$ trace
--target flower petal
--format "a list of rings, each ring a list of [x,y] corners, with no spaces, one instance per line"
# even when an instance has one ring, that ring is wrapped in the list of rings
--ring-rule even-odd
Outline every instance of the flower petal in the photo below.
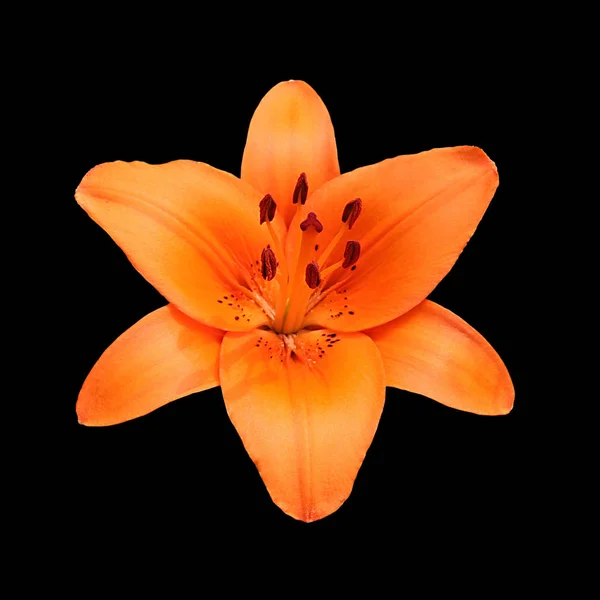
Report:
[[[497,415],[509,413],[514,403],[514,390],[509,373],[501,359],[492,347],[481,335],[455,314],[435,303],[426,300],[398,319],[366,332],[377,345],[383,359],[386,373],[387,385],[424,395],[453,408],[484,415]]]
[[[342,331],[356,331],[383,324],[403,314],[424,300],[451,268],[476,228],[494,194],[498,181],[495,165],[480,149],[472,147],[459,147],[433,150],[414,155],[402,156],[345,174],[326,184],[312,196],[299,217],[311,210],[316,212],[324,227],[319,241],[321,252],[339,229],[344,205],[358,197],[362,198],[362,213],[344,239],[360,241],[361,247],[360,258],[354,271],[341,271],[340,275],[347,279],[340,293],[333,293],[312,311],[304,324],[332,327]],[[343,242],[329,260],[332,264],[343,256]],[[296,227],[292,224],[287,247],[293,246]],[[341,278],[334,275],[326,285],[332,285]]]
[[[249,287],[252,273],[257,274],[261,252],[271,240],[266,229],[259,226],[259,193],[235,177],[204,164],[182,160],[160,165],[151,165],[140,162],[127,163],[123,162],[105,163],[94,168],[85,176],[76,192],[77,201],[99,225],[105,229],[126,254],[138,271],[172,303],[189,316],[209,326],[226,330],[247,330],[267,323],[264,312],[240,290]],[[276,215],[275,224],[280,231],[285,231],[283,223]]]
[[[292,203],[293,192],[299,176],[302,172],[306,173],[310,193],[340,173],[334,131],[328,111],[321,99],[311,87],[302,81],[290,81],[280,83],[270,90],[259,104],[251,120],[242,162],[241,177],[263,193],[269,193],[273,196],[288,225],[296,208]]]
[[[165,306],[144,317],[124,333],[104,352],[87,377],[80,392],[76,408],[80,424],[92,426],[104,426],[123,422],[146,414],[178,398],[219,385],[218,362],[223,332],[203,326],[189,318],[172,306]]]
[[[384,370],[379,353],[371,339],[362,334],[331,334],[327,329],[300,333],[296,337],[296,354],[286,359],[282,338],[268,331],[225,334],[221,352],[221,385],[228,413],[250,456],[255,463],[273,500],[282,510],[296,519],[312,521],[322,518],[337,510],[350,493],[357,473],[376,430],[383,407],[385,394]]]

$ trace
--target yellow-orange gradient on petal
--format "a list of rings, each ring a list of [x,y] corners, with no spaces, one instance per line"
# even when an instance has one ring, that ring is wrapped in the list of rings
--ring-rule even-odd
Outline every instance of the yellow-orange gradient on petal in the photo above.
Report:
[[[102,355],[89,374],[80,392],[77,404],[77,412],[80,423],[92,426],[102,426],[120,423],[146,414],[172,401],[190,394],[219,386],[218,360],[223,332],[203,326],[183,314],[172,306],[165,306],[147,315],[120,336]]]
[[[385,384],[383,365],[377,348],[369,337],[360,333],[341,334],[326,330],[302,332],[295,337],[295,352],[288,360],[286,343],[279,336],[265,331],[226,334],[222,344],[220,370],[221,384],[228,413],[248,452],[255,463],[274,502],[288,514],[303,521],[313,521],[324,517],[337,510],[350,493],[357,473],[375,433],[384,404]]]
[[[285,222],[289,224],[294,214],[294,206],[290,203],[299,174],[305,173],[309,183],[309,195],[324,183],[340,174],[334,130],[329,113],[321,99],[311,87],[302,81],[290,81],[280,83],[270,90],[261,101],[252,117],[242,161],[241,178],[263,193],[271,194],[279,206]]]
[[[225,330],[248,330],[268,323],[264,313],[244,292],[249,286],[249,280],[263,249],[271,240],[257,218],[260,194],[234,176],[201,163],[180,160],[160,165],[118,162],[102,164],[93,169],[85,176],[76,192],[77,201],[95,221],[104,228],[126,254],[138,271],[172,303],[189,316],[206,325]],[[273,224],[283,235],[284,225],[276,215]]]
[[[381,354],[385,368],[387,385],[421,394],[453,408],[483,415],[500,415],[508,413],[512,409],[514,398],[514,388],[505,365],[490,344],[476,331],[452,312],[430,301],[425,301],[406,314],[391,322],[366,332],[376,344]]]
[[[441,148],[413,155],[401,156],[342,175],[318,189],[296,219],[301,220],[309,210],[316,210],[323,227],[317,258],[339,229],[344,206],[356,197],[362,198],[362,211],[354,226],[341,240],[357,240],[361,247],[360,259],[352,272],[339,271],[324,287],[333,286],[344,276],[343,293],[333,293],[316,306],[304,321],[305,326],[322,326],[344,331],[360,331],[389,321],[403,314],[424,300],[451,268],[473,233],[491,200],[498,185],[498,175],[495,165],[481,149],[472,147]],[[341,243],[324,266],[340,259],[344,247]],[[293,222],[288,239],[288,247],[292,247],[298,234]]]

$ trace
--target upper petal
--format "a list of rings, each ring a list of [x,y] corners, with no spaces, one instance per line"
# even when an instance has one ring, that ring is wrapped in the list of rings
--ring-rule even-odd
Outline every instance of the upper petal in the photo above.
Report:
[[[202,325],[189,318],[172,306],[166,306],[151,313],[139,321],[124,333],[104,352],[87,377],[80,392],[76,409],[80,423],[92,426],[110,425],[123,422],[146,414],[178,398],[219,385],[218,361],[223,332]]]
[[[212,327],[227,330],[246,330],[266,323],[267,319],[259,307],[239,290],[248,287],[262,250],[271,241],[268,232],[259,225],[259,193],[236,177],[201,163],[181,160],[159,165],[151,165],[140,162],[127,163],[123,162],[105,163],[94,168],[85,176],[76,192],[76,199],[94,220],[105,229],[126,254],[138,271],[172,303],[188,315]],[[276,217],[275,225],[283,232],[283,223]]]
[[[297,519],[311,521],[322,518],[337,510],[350,493],[358,470],[375,433],[383,407],[385,394],[384,370],[379,353],[371,339],[362,334],[332,334],[325,329],[302,333],[296,336],[297,355],[286,360],[281,338],[268,331],[225,334],[221,353],[221,384],[228,413],[250,456],[255,463],[273,500],[283,511]]]
[[[484,415],[507,414],[512,408],[514,400],[514,390],[510,376],[502,360],[486,340],[464,321],[450,311],[430,301],[426,300],[398,319],[366,332],[376,342],[384,362],[387,385],[424,395],[453,408]]]
[[[343,285],[344,292],[332,294],[315,308],[306,321],[307,325],[329,326],[342,331],[360,330],[387,322],[403,314],[421,302],[448,272],[475,230],[498,185],[498,175],[494,164],[481,149],[471,147],[458,147],[433,150],[414,155],[401,156],[345,174],[326,184],[313,195],[302,212],[315,211],[325,227],[319,241],[321,251],[339,229],[344,205],[358,197],[362,198],[362,212],[353,227],[346,235],[346,239],[360,241],[361,255],[354,271],[343,271],[341,275],[348,280]],[[340,244],[340,248],[328,261],[335,262],[341,258],[344,244]],[[293,223],[287,241],[292,245],[296,228]],[[341,279],[333,277],[330,284]]]
[[[334,131],[328,111],[321,99],[311,87],[302,81],[290,81],[280,83],[270,90],[259,104],[251,120],[242,162],[241,177],[263,193],[270,193],[276,201],[286,223],[290,222],[295,210],[292,200],[293,191],[299,175],[303,172],[307,175],[310,193],[340,173]]]

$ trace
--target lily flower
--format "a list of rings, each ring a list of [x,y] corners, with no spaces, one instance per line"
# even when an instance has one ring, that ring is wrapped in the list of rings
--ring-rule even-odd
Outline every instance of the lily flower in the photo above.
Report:
[[[115,240],[135,267],[169,302],[131,327],[104,352],[84,382],[76,405],[79,422],[91,426],[107,426],[139,417],[183,396],[221,385],[226,410],[276,505],[293,517],[309,523],[335,512],[348,496],[375,433],[384,405],[386,385],[421,394],[456,409],[484,415],[507,414],[513,406],[514,388],[502,360],[484,338],[459,317],[426,298],[454,264],[481,219],[499,184],[495,164],[477,147],[444,148],[390,159],[340,175],[333,126],[327,109],[315,91],[303,81],[280,82],[262,99],[251,120],[239,178],[199,162],[180,160],[160,165],[120,162],[100,164],[86,174],[76,192],[77,203]]]

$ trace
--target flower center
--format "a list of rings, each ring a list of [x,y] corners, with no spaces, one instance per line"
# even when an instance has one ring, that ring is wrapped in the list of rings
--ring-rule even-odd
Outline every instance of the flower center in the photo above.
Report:
[[[317,260],[318,238],[324,229],[315,212],[309,212],[305,219],[299,225],[301,232],[300,242],[290,256],[287,255],[271,223],[275,216],[277,206],[271,195],[267,194],[259,203],[259,212],[260,224],[266,224],[271,238],[271,243],[261,252],[260,273],[266,285],[259,286],[260,292],[254,294],[254,298],[271,321],[271,327],[277,333],[287,335],[295,333],[301,329],[306,315],[331,292],[347,282],[349,274],[337,278],[335,286],[328,286],[328,282],[332,275],[354,267],[360,256],[360,243],[354,240],[346,242],[342,260],[328,265],[328,260],[336,248],[341,245],[342,239],[352,227],[358,218],[362,209],[362,202],[359,197],[346,205],[342,214],[339,230]],[[292,202],[297,205],[297,211],[306,203],[308,188],[306,175],[302,173],[298,179],[293,195]]]

